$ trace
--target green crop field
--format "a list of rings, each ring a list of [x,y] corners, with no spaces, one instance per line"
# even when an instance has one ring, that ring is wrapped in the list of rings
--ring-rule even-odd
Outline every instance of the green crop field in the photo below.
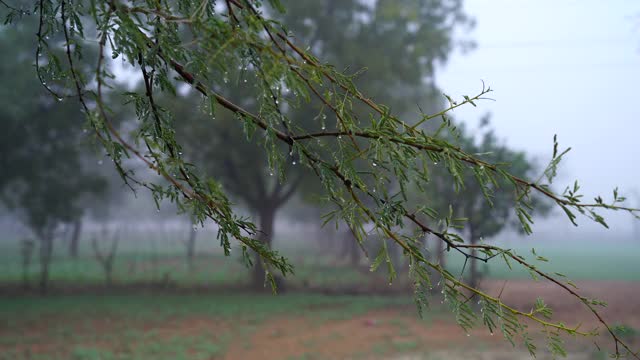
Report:
[[[241,262],[237,252],[227,257],[222,254],[216,243],[214,234],[207,235],[197,242],[197,253],[191,269],[187,266],[184,247],[180,240],[180,233],[134,233],[122,236],[116,253],[113,274],[114,284],[148,283],[165,283],[183,286],[199,285],[212,286],[241,285],[248,281],[249,272]],[[561,273],[574,280],[609,280],[640,281],[640,243],[622,242],[612,246],[591,242],[577,246],[570,244],[559,246],[547,241],[536,247],[536,253],[546,258],[548,262],[535,262],[538,267],[551,273]],[[345,260],[336,260],[335,254],[323,252],[317,245],[304,247],[295,246],[295,241],[288,240],[279,247],[295,266],[296,274],[289,280],[291,284],[321,287],[379,283],[386,277],[384,266],[373,274],[367,271],[368,260],[364,258],[360,268],[355,268]],[[59,242],[51,266],[51,279],[53,283],[72,284],[76,286],[102,284],[105,278],[104,271],[94,256],[89,239],[82,239],[79,258],[70,258],[66,253],[65,243]],[[18,284],[22,281],[23,269],[19,241],[6,240],[0,243],[0,284]],[[487,278],[500,279],[530,279],[529,271],[511,262],[511,268],[499,257],[486,264],[481,262],[478,267]],[[464,258],[454,251],[447,255],[447,267],[454,273],[461,271],[464,264]],[[515,242],[509,247],[530,260],[535,258],[531,251],[531,244]],[[37,251],[35,253],[26,274],[34,282],[38,275]],[[397,281],[406,281],[402,276]],[[109,246],[108,240],[102,247]]]

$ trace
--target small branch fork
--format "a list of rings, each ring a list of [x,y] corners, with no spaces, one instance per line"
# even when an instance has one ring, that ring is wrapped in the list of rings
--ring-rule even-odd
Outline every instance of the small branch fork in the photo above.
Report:
[[[304,76],[295,60],[286,54],[286,50],[276,39],[280,40],[309,66],[320,72],[331,83],[340,87],[345,94],[356,98],[375,112],[390,119],[402,128],[404,132],[383,139],[421,151],[438,152],[448,152],[458,159],[474,166],[481,166],[498,173],[498,167],[466,154],[461,148],[439,146],[421,131],[416,129],[418,123],[412,126],[389,114],[382,108],[356,90],[349,88],[336,78],[324,67],[291,42],[288,36],[279,30],[273,35],[267,21],[246,0],[243,4],[235,0],[226,0],[233,22],[239,23],[238,14],[231,9],[235,6],[239,12],[245,11],[262,21],[271,41],[285,59],[291,70],[307,84],[315,95],[342,121],[340,112],[314,88],[308,78]],[[441,273],[449,282],[498,305],[515,315],[528,318],[544,326],[570,333],[590,335],[575,328],[548,322],[536,316],[534,312],[523,312],[502,303],[499,297],[493,297],[466,284],[445,271],[440,265],[431,263],[418,251],[376,218],[375,214],[362,201],[356,190],[379,202],[385,203],[384,199],[378,197],[358,184],[354,184],[336,165],[319,158],[301,145],[300,150],[318,177],[322,168],[327,169],[339,179],[361,212],[387,236],[397,243],[414,259]],[[187,198],[204,202],[208,209],[207,215],[216,221],[230,218],[223,204],[216,203],[212,198],[201,192],[184,167],[180,166],[181,179],[177,179],[165,171],[159,161],[152,162],[124,139],[109,120],[103,104],[103,85],[104,50],[109,33],[108,28],[100,33],[98,62],[96,70],[97,85],[96,108],[105,125],[106,135],[93,126],[98,139],[106,145],[112,137],[137,158],[168,181]],[[179,62],[166,56],[162,51],[157,51],[157,56],[183,79],[203,95],[215,98],[220,105],[232,112],[241,115],[263,130],[272,131],[279,140],[291,146],[302,141],[324,137],[349,136],[357,148],[356,138],[373,140],[380,139],[381,135],[366,130],[352,131],[343,125],[344,130],[340,131],[301,134],[295,135],[288,127],[285,133],[274,128],[259,116],[253,114],[205,86]],[[463,254],[466,259],[473,258],[486,262],[499,255],[508,257],[526,268],[560,287],[573,296],[581,300],[608,331],[616,346],[616,354],[620,354],[619,344],[636,358],[640,359],[616,334],[587,299],[552,276],[538,269],[510,251],[488,245],[469,245],[452,241],[446,234],[430,228],[399,204],[397,211],[420,228],[425,234],[433,234],[455,250]],[[638,209],[608,205],[601,203],[587,204],[570,201],[552,193],[547,188],[509,174],[511,181],[530,189],[534,189],[559,204],[576,208],[602,208],[627,211],[635,213]],[[62,0],[62,15],[68,62],[79,100],[87,115],[91,112],[83,93],[84,84],[76,72],[70,50],[70,40],[64,19],[66,2]],[[144,58],[140,57],[140,66],[145,84],[146,94],[157,126],[162,129],[161,118],[153,96],[153,70],[147,71]],[[179,18],[165,13],[138,8],[128,8],[110,0],[107,18],[117,11],[133,12],[156,16],[170,22],[190,22],[194,19]],[[439,113],[422,118],[421,122],[440,116],[460,106],[482,99],[491,89],[483,87],[479,95],[451,105]],[[149,186],[136,180],[115,161],[116,165],[125,182],[129,179],[142,186]],[[466,250],[477,249],[493,254],[485,257],[471,256]],[[43,16],[41,0],[38,40],[41,44]],[[250,246],[248,238],[236,233],[237,239]],[[177,158],[176,149],[168,145],[169,156]],[[241,226],[249,236],[255,235],[255,230]],[[41,53],[39,44],[36,57]]]

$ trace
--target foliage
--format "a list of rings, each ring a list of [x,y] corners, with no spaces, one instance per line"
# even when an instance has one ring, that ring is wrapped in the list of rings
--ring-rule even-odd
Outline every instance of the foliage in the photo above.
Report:
[[[409,188],[429,188],[431,179],[429,170],[435,161],[445,167],[458,190],[465,186],[464,169],[472,169],[476,181],[485,193],[514,192],[513,208],[525,232],[531,233],[531,199],[534,192],[544,196],[564,210],[574,224],[578,212],[606,226],[599,209],[625,210],[637,214],[637,210],[625,207],[616,189],[609,202],[598,196],[593,202],[584,202],[577,183],[558,194],[549,187],[564,154],[555,142],[551,162],[536,182],[512,175],[504,165],[489,163],[438,136],[444,131],[455,131],[448,113],[461,105],[475,105],[491,91],[484,85],[477,95],[449,100],[449,107],[430,115],[424,113],[416,123],[401,120],[388,106],[382,105],[359,90],[356,80],[358,73],[346,73],[312,55],[314,49],[305,49],[283,26],[263,14],[285,10],[280,1],[229,0],[222,2],[184,0],[168,1],[91,1],[39,0],[32,12],[39,18],[36,55],[47,59],[35,68],[47,89],[58,97],[76,96],[95,133],[129,185],[149,188],[157,201],[168,198],[200,222],[210,217],[219,227],[218,238],[227,255],[233,239],[240,242],[246,263],[251,264],[250,250],[257,252],[267,268],[287,274],[294,270],[288,261],[256,239],[256,225],[235,214],[223,188],[217,179],[205,177],[181,156],[182,146],[175,140],[175,125],[169,109],[157,105],[156,93],[176,94],[176,79],[191,86],[208,99],[212,112],[231,111],[251,140],[264,148],[270,169],[285,181],[284,169],[295,162],[317,176],[327,200],[337,207],[325,219],[346,222],[360,243],[366,241],[370,224],[378,234],[402,247],[409,262],[419,310],[427,303],[431,272],[440,272],[442,295],[462,327],[468,329],[480,322],[491,330],[500,331],[511,343],[520,337],[533,355],[536,349],[529,331],[530,321],[540,325],[552,354],[564,355],[560,334],[594,335],[593,331],[570,327],[547,318],[550,312],[541,301],[531,312],[519,310],[472,286],[425,257],[420,238],[428,232],[457,252],[479,251],[487,260],[501,258],[513,266],[522,266],[582,301],[604,327],[615,344],[615,355],[634,354],[598,314],[600,302],[583,297],[566,280],[542,271],[513,252],[496,246],[465,244],[456,230],[465,222],[452,211],[441,215],[427,204],[414,208],[408,208]],[[145,91],[127,94],[137,113],[136,127],[129,135],[118,131],[105,99],[115,76],[107,65],[106,56],[127,60],[145,79]],[[257,111],[252,112],[224,96],[216,87],[224,87],[227,71],[238,66],[256,69],[259,96],[255,97]],[[298,120],[278,110],[279,102],[294,107],[313,98],[324,105],[324,110],[337,120],[324,130],[321,122],[312,129],[305,129]],[[143,163],[165,181],[143,181],[122,162],[131,157]],[[98,47],[94,70],[86,72],[82,46],[97,34]],[[390,282],[397,276],[385,246],[372,265],[387,267]],[[47,38],[53,34],[63,34],[66,57],[57,57]],[[420,124],[442,120],[440,129],[432,133],[421,129]],[[421,231],[410,236],[397,230],[411,222]],[[447,8],[430,7],[423,10],[435,17]],[[476,314],[469,302],[479,299],[482,312]],[[21,13],[11,9],[7,22],[15,21]],[[289,95],[273,94],[273,89],[287,87]],[[491,186],[500,180],[510,186],[504,189]],[[273,274],[268,270],[266,279],[275,285]],[[398,191],[391,192],[387,184],[397,184]],[[438,227],[427,225],[428,219],[437,220]],[[348,23],[342,23],[342,31],[348,31]],[[364,118],[358,109],[368,109]]]
[[[11,56],[5,56],[0,66],[0,73],[5,85],[0,90],[1,99],[0,116],[4,128],[0,136],[0,200],[12,210],[33,233],[40,243],[41,286],[46,286],[48,266],[55,233],[62,224],[75,222],[82,217],[86,203],[95,200],[103,193],[106,183],[101,174],[87,161],[94,161],[87,154],[88,146],[82,142],[86,139],[82,126],[84,115],[80,113],[77,103],[73,101],[61,102],[61,98],[48,96],[36,78],[32,76],[33,68],[29,60],[33,57],[32,51],[36,43],[32,30],[35,20],[31,18],[10,31],[3,31],[0,35],[0,52]],[[51,41],[62,41],[62,37],[51,35]],[[51,49],[51,53],[62,53],[58,50]]]

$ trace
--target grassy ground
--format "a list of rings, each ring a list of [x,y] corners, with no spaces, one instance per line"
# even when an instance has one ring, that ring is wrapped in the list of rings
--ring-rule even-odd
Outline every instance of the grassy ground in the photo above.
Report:
[[[353,318],[379,308],[410,308],[411,300],[407,298],[328,296],[296,294],[279,296],[263,295],[160,295],[88,296],[0,299],[0,359],[205,359],[223,357],[230,346],[235,346],[238,339],[247,338],[262,325],[275,319],[303,317],[312,324],[319,325],[326,322]],[[242,343],[242,347],[252,347],[250,340]]]
[[[135,293],[102,296],[88,295],[38,297],[25,295],[0,298],[0,359],[252,359],[371,359],[521,359],[528,358],[525,352],[505,347],[505,340],[480,329],[468,339],[447,313],[437,306],[420,321],[409,297],[334,296],[288,293],[276,296],[245,293],[215,294],[210,290],[205,294]],[[203,236],[198,243],[198,253],[193,270],[187,267],[179,235],[124,234],[116,258],[114,277],[115,284],[136,288],[137,284],[166,282],[184,287],[206,285],[221,289],[242,286],[247,283],[249,272],[234,255],[224,257],[212,239],[214,235]],[[640,329],[640,252],[637,245],[621,243],[614,247],[594,246],[538,246],[535,251],[551,261],[538,263],[541,268],[565,274],[580,285],[589,296],[613,302],[605,314],[609,321],[629,324],[632,329]],[[406,279],[403,275],[389,288],[384,269],[370,273],[364,260],[360,268],[356,268],[317,247],[279,246],[296,267],[296,273],[287,283],[296,288],[362,288],[391,289],[402,286]],[[511,270],[501,260],[479,267],[487,275],[485,284],[492,294],[502,293],[505,300],[528,309],[535,298],[541,296],[552,305],[556,291],[541,283],[528,282],[529,273],[516,267]],[[64,243],[58,243],[51,269],[53,287],[99,285],[105,280],[102,269],[94,258],[88,239],[83,239],[80,257],[74,260],[66,255]],[[23,275],[18,241],[5,241],[0,244],[0,284],[19,284]],[[594,317],[572,311],[580,306],[557,298],[554,307],[566,313],[562,321],[590,321]],[[573,359],[597,360],[604,356],[589,345],[574,345]],[[451,254],[446,261],[454,274],[462,269],[463,259]],[[510,246],[525,257],[532,258],[529,245]],[[38,264],[32,264],[27,273],[33,282],[38,276]],[[593,282],[593,280],[624,280],[624,282]],[[507,287],[502,279],[509,279]],[[539,358],[545,358],[543,349]]]
[[[438,305],[434,306],[420,320],[409,297],[327,296],[306,294],[262,295],[252,294],[186,295],[150,294],[148,295],[21,297],[0,299],[0,359],[74,359],[79,360],[122,359],[332,359],[528,359],[527,353],[520,347],[512,348],[498,333],[494,336],[480,325],[468,335],[456,325],[449,313]],[[605,360],[604,352],[599,352],[590,341],[573,341],[568,337],[569,359]],[[618,312],[608,315],[614,319],[624,317],[638,326],[640,318],[627,303],[614,302]],[[544,340],[537,336],[540,347],[537,359],[550,359],[544,348]],[[570,312],[566,315],[569,322],[587,319]],[[625,341],[638,341],[638,333],[631,333]]]
[[[224,257],[213,239],[215,234],[203,234],[197,244],[197,256],[194,269],[188,269],[184,255],[185,250],[179,233],[158,235],[131,232],[122,235],[116,256],[113,278],[119,284],[168,281],[182,285],[218,285],[241,284],[247,281],[248,272],[243,266],[235,253],[228,257]],[[551,261],[536,264],[541,268],[553,272],[563,273],[573,280],[613,280],[640,281],[640,244],[628,242],[609,246],[605,244],[587,244],[555,246],[520,243],[508,246],[527,258],[534,258],[530,248],[536,245],[536,252]],[[384,280],[384,270],[372,275],[367,270],[367,261],[363,261],[361,269],[354,269],[346,260],[336,260],[336,256],[313,244],[305,247],[294,247],[291,241],[277,246],[296,266],[296,275],[291,281],[299,285],[306,284],[317,287],[377,283]],[[102,269],[94,257],[89,238],[81,241],[80,258],[73,259],[66,255],[66,243],[58,242],[51,268],[51,279],[55,282],[71,283],[77,285],[102,283],[105,277]],[[21,283],[23,269],[19,241],[0,241],[0,283]],[[511,270],[500,258],[487,264],[480,264],[479,268],[490,279],[526,279],[531,277],[526,270],[514,265]],[[447,265],[453,273],[461,271],[464,259],[452,251],[448,256]],[[28,276],[33,280],[38,277],[37,253],[34,253],[34,261],[28,269]],[[108,247],[108,238],[103,247]]]

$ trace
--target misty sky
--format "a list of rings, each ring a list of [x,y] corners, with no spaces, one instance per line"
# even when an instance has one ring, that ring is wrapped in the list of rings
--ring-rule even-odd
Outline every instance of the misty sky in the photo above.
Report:
[[[553,134],[557,134],[561,146],[572,146],[559,182],[562,186],[578,178],[587,196],[599,193],[610,197],[612,187],[618,186],[631,198],[633,188],[640,192],[639,148],[636,142],[639,134],[640,92],[640,1],[608,0],[465,0],[465,10],[477,20],[477,26],[468,36],[477,42],[477,49],[467,54],[456,53],[438,76],[440,86],[448,95],[475,95],[481,88],[481,78],[496,91],[491,96],[497,102],[485,101],[478,108],[469,107],[455,111],[456,118],[463,119],[474,129],[480,114],[492,112],[492,124],[498,135],[511,146],[531,153],[541,160],[551,156]],[[631,228],[629,218],[616,216],[615,225]],[[640,199],[633,199],[637,206]]]

